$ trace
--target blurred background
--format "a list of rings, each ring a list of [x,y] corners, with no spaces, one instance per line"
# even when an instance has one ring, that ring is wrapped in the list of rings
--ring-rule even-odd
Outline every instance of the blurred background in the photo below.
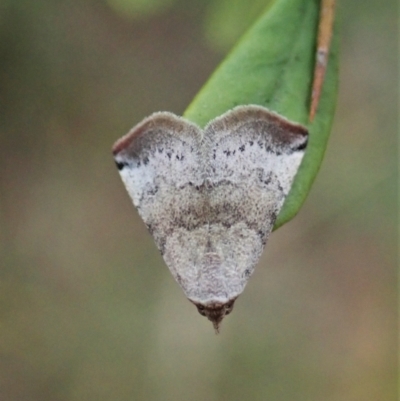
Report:
[[[174,281],[127,196],[110,153],[111,144],[145,116],[162,109],[181,114],[238,37],[265,8],[265,0],[0,0],[0,401],[157,400],[271,400],[360,401],[395,400],[397,384],[397,277],[397,113],[398,109],[397,40],[397,1],[349,0],[338,5],[342,31],[340,94],[334,126],[324,164],[300,215],[273,234],[258,267],[232,313],[224,322],[219,336],[215,335],[210,323],[197,312]]]

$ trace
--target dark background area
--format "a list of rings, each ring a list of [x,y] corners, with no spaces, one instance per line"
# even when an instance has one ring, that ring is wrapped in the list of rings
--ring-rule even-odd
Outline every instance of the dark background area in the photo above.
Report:
[[[395,400],[397,383],[397,270],[397,165],[398,57],[397,1],[346,1],[339,3],[342,38],[339,100],[332,135],[321,171],[299,216],[273,234],[252,278],[216,337],[209,322],[199,315],[174,281],[128,197],[115,168],[110,149],[113,142],[144,117],[161,109],[181,114],[237,38],[265,6],[266,0],[228,0],[0,0],[0,397],[1,401],[162,400],[289,400],[362,401]]]

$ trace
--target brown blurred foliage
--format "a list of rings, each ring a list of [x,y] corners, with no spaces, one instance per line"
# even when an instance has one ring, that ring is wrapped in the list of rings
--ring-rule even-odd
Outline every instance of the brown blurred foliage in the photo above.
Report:
[[[342,29],[341,82],[336,121],[322,170],[303,209],[294,220],[273,234],[256,272],[217,337],[207,321],[199,315],[174,282],[126,194],[113,163],[110,148],[113,142],[146,115],[161,109],[181,113],[225,54],[217,51],[228,39],[218,37],[218,21],[210,20],[218,1],[190,0],[169,1],[160,11],[129,16],[102,0],[0,0],[0,266],[0,401],[157,400],[304,400],[371,401],[396,399],[396,249],[397,245],[396,142],[398,99],[396,2],[346,0],[339,7]],[[224,25],[227,7],[220,17],[221,31],[232,29]]]

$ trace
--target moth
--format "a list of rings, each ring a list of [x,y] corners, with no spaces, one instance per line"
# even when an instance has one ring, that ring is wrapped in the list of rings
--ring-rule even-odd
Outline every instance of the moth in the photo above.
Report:
[[[217,333],[224,317],[231,312],[235,301],[244,289],[259,259],[302,160],[308,141],[308,129],[256,104],[237,107],[210,121],[204,129],[185,119],[168,112],[157,112],[146,118],[113,145],[113,154],[123,182],[141,217],[145,223],[173,276],[191,302],[195,304],[200,314],[210,319]]]

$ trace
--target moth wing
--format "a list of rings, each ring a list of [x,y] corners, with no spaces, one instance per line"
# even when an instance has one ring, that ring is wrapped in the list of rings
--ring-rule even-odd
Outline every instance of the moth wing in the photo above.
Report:
[[[213,189],[210,198],[210,215],[214,216],[215,227],[225,227],[226,234],[221,228],[218,248],[222,249],[228,270],[236,269],[241,276],[248,278],[257,262],[300,165],[307,144],[308,134],[306,128],[298,124],[293,123],[263,107],[251,106],[240,106],[211,121],[205,129],[205,141],[209,158],[207,175],[210,179],[210,185]]]
[[[113,154],[123,182],[138,211],[154,238],[162,254],[166,238],[172,227],[173,222],[178,223],[180,217],[186,214],[185,205],[180,201],[187,191],[191,191],[191,186],[200,185],[202,179],[199,170],[201,131],[197,126],[171,113],[165,112],[155,113],[138,124],[126,135],[117,141],[113,147]]]
[[[251,172],[263,173],[275,176],[279,182],[284,196],[288,194],[306,149],[308,140],[308,131],[304,126],[290,121],[280,115],[260,106],[249,105],[237,107],[210,122],[205,129],[205,134],[209,149],[211,172],[214,181],[233,180],[243,180]]]

